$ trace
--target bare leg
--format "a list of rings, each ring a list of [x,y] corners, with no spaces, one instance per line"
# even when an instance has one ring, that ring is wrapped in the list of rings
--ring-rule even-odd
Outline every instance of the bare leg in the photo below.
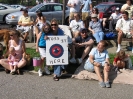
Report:
[[[14,69],[12,65],[8,65],[10,66],[10,70],[13,71],[13,69]]]
[[[18,66],[14,65],[14,69],[16,72],[17,67]]]
[[[42,70],[44,68],[42,68],[44,63],[44,59],[46,58],[42,58],[41,61],[40,69]]]
[[[37,26],[33,27],[35,28],[35,32],[36,38],[39,33],[39,30]]]
[[[84,59],[91,49],[91,46],[87,46],[84,51],[81,58],[82,58],[82,61]]]
[[[22,59],[23,60],[20,60],[18,64],[18,68],[21,68],[25,66],[26,64],[26,60]]]
[[[104,82],[106,82],[110,79],[108,79],[109,72],[105,69],[107,65],[105,65],[104,68]]]
[[[121,44],[122,40],[123,33],[118,33],[118,44]]]
[[[74,32],[74,38],[77,38],[78,37],[80,32],[79,31],[75,31],[77,32]]]
[[[8,59],[2,59],[1,58],[0,63],[5,69],[11,70],[9,64],[8,63]]]
[[[26,40],[28,35],[30,34],[27,32],[26,32],[24,36],[24,40]]]
[[[97,75],[100,82],[103,82],[103,79],[100,71],[100,67],[94,66],[94,69]]]

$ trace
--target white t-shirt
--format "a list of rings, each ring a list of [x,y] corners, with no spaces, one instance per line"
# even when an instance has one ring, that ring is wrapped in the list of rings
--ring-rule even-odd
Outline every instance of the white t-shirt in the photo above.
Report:
[[[129,34],[132,29],[133,31],[133,20],[130,19],[126,20],[122,18],[118,20],[116,25],[116,29],[118,29],[118,28],[122,30],[124,34],[125,32],[125,34],[128,33]]]
[[[110,18],[115,19],[119,19],[123,16],[122,15],[121,13],[117,14],[116,13],[112,13],[110,17]]]
[[[83,3],[83,0],[69,0],[67,4],[72,4],[70,5],[76,4],[75,7],[70,7],[70,12],[79,12],[80,8],[80,7]]]
[[[122,10],[125,11],[127,7],[131,7],[133,5],[129,6],[128,4],[124,4],[121,8],[121,12]]]
[[[80,21],[72,20],[70,23],[70,28],[71,28],[73,32],[78,31],[80,31],[81,28],[85,28],[83,22],[84,21],[78,20]]]

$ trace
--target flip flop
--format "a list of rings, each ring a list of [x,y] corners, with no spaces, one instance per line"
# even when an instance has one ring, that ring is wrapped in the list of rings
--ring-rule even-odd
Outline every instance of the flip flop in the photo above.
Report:
[[[59,77],[55,76],[53,78],[54,81],[59,81]]]

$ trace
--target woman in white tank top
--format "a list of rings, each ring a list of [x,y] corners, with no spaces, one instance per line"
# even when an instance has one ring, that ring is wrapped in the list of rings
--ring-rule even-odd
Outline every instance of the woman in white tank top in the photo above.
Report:
[[[46,23],[46,19],[43,15],[41,11],[35,12],[37,13],[37,15],[36,13],[37,17],[34,28],[35,28],[35,32],[36,36],[38,35],[42,28]]]
[[[24,67],[26,64],[26,60],[24,58],[26,50],[25,47],[25,42],[19,38],[20,33],[16,30],[12,30],[9,32],[11,40],[10,38],[9,43],[9,47],[14,47],[15,51],[19,56],[21,59],[18,64],[17,67],[18,69]],[[6,59],[1,59],[0,62],[1,65],[6,69],[10,70],[9,63],[8,65],[8,60]],[[8,52],[8,50],[6,54],[7,56]]]

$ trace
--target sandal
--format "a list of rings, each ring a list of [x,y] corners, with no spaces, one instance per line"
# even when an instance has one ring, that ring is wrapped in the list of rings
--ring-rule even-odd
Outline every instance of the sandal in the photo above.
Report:
[[[59,77],[55,76],[53,78],[54,81],[59,81]]]
[[[17,67],[16,73],[19,75],[20,75],[20,71]]]
[[[10,70],[6,69],[5,70],[6,74],[9,74],[10,72]]]

